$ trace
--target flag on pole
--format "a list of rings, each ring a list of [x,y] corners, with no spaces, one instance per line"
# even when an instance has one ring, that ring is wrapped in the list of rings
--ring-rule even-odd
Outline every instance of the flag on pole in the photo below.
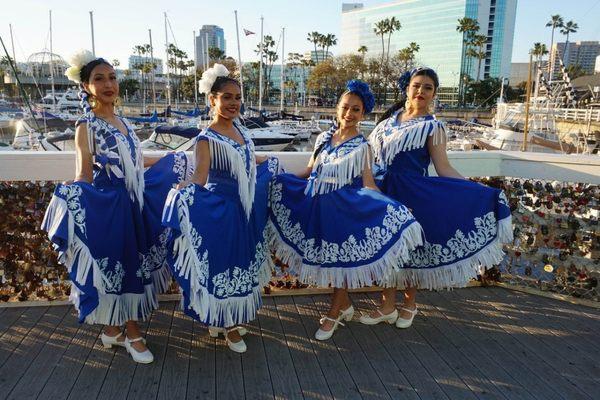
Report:
[[[246,29],[243,29],[245,35],[247,36],[255,34],[255,32],[250,31]]]

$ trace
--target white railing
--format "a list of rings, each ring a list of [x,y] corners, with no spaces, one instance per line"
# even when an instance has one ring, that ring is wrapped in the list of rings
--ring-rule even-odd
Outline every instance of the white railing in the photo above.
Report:
[[[547,154],[523,152],[473,151],[471,152],[449,152],[449,159],[453,166],[462,174],[468,177],[501,176],[519,178],[600,184],[600,155],[577,155]],[[75,167],[75,153],[71,151],[57,152],[13,151],[0,152],[0,181],[59,181],[73,179]],[[280,152],[270,153],[279,157],[286,170],[290,172],[296,172],[304,169],[310,156],[309,152]],[[430,174],[435,175],[434,169],[430,168]],[[150,152],[145,154],[162,154],[159,152]]]
[[[600,122],[600,109],[575,109],[561,108],[556,110],[555,118],[561,119],[577,121],[585,122],[590,121],[596,122]]]

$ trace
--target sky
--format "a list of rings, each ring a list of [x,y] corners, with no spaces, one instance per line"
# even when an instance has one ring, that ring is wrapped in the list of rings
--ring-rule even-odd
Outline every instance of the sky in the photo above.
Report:
[[[0,0],[0,36],[11,53],[9,24],[12,24],[17,61],[24,61],[30,54],[50,48],[49,37],[49,11],[52,10],[53,51],[68,60],[69,55],[83,48],[91,49],[90,17],[89,12],[93,10],[96,54],[110,60],[118,59],[124,67],[135,45],[149,43],[149,30],[151,28],[156,57],[164,58],[165,29],[164,16],[166,11],[170,25],[168,29],[169,42],[174,42],[193,58],[193,30],[197,31],[205,24],[219,25],[224,29],[228,55],[237,57],[234,10],[238,11],[240,31],[244,28],[257,33],[246,37],[241,33],[241,49],[243,62],[255,58],[254,50],[259,42],[260,18],[264,16],[264,34],[270,34],[278,42],[282,27],[285,27],[285,53],[294,52],[303,53],[312,49],[312,44],[306,40],[308,32],[332,33],[340,38],[341,8],[342,0],[307,0],[295,1],[273,0],[221,0],[217,1],[195,0],[148,0],[144,1],[106,0],[93,2],[54,0]],[[579,24],[579,32],[570,35],[570,41],[585,40],[600,40],[600,0],[518,0],[512,59],[514,63],[528,61],[528,51],[534,42],[550,43],[550,29],[544,26],[552,14],[560,14],[565,21],[572,20]],[[381,0],[364,0],[365,7],[390,2]],[[564,36],[556,32],[555,36],[564,42]],[[331,51],[337,55],[335,46]]]

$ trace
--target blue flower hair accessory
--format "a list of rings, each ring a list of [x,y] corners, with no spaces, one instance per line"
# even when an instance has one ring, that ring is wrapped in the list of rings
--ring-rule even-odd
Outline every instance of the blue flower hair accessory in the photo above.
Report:
[[[410,81],[414,75],[421,71],[428,70],[432,72],[437,78],[437,75],[434,70],[428,67],[417,67],[403,73],[398,80],[398,84],[400,91],[404,94],[406,94]],[[437,87],[437,82],[436,85]]]
[[[346,83],[346,88],[348,92],[358,95],[361,99],[363,103],[365,115],[372,111],[375,104],[375,99],[373,94],[368,84],[362,81],[358,80],[351,80]]]

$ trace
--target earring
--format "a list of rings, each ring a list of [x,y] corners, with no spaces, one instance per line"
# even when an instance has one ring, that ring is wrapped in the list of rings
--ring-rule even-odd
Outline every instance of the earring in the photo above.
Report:
[[[91,108],[93,109],[97,107],[97,101],[95,97],[91,95],[89,95],[88,100],[88,102]]]
[[[117,97],[113,103],[114,108],[115,107],[119,107],[121,106],[123,102],[122,103],[122,99],[121,97]]]

